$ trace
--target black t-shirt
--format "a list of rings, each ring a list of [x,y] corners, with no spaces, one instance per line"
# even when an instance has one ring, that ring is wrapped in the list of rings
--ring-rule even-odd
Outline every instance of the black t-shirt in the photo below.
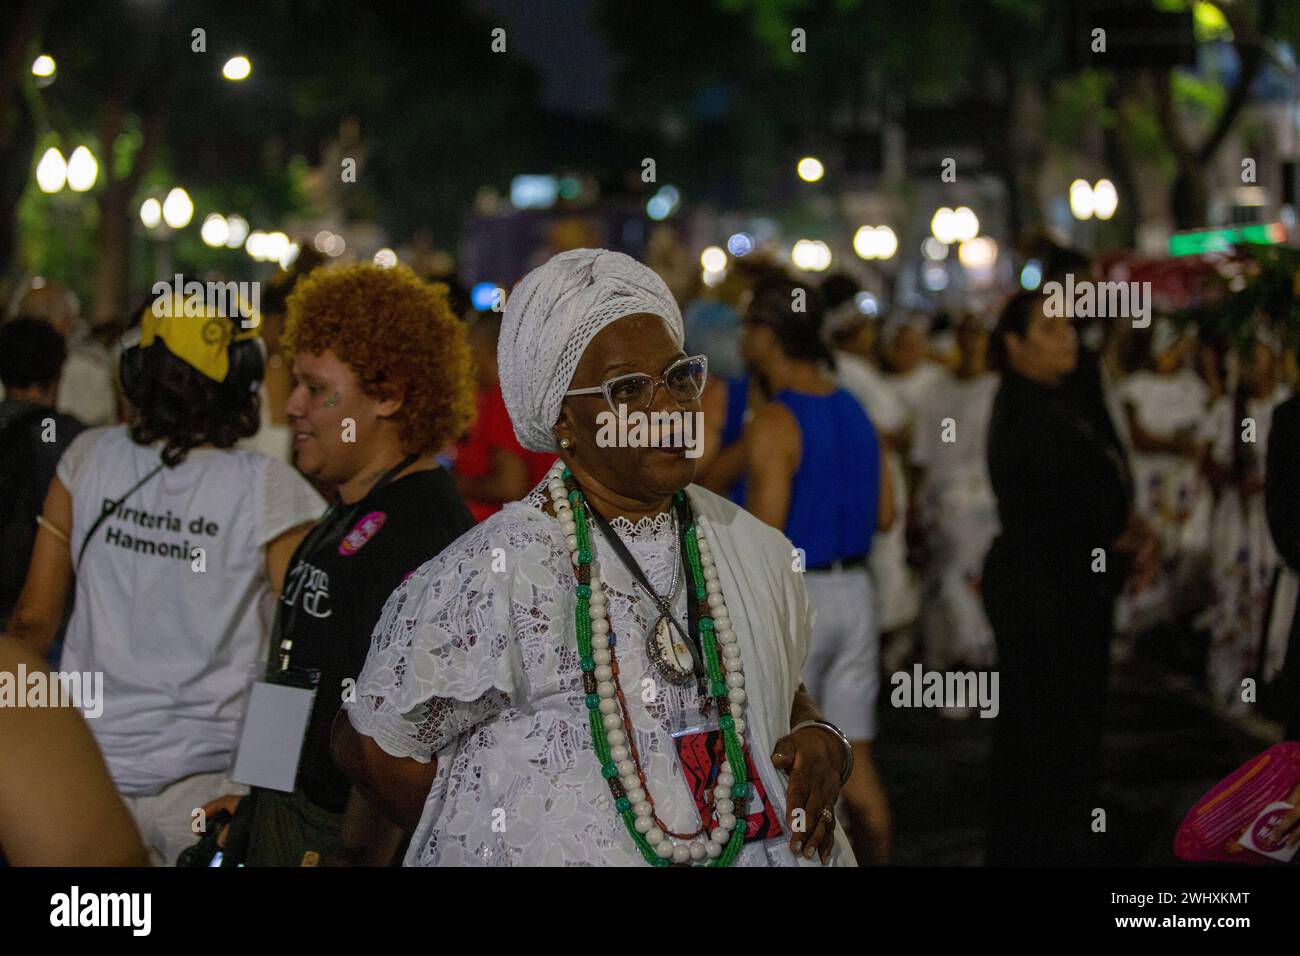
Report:
[[[335,765],[330,748],[331,727],[343,700],[343,680],[357,677],[369,651],[371,636],[387,598],[410,573],[437,554],[475,524],[447,469],[438,468],[413,473],[376,489],[354,506],[338,506],[352,515],[347,521],[337,522],[326,536],[309,535],[292,557],[279,603],[269,660],[279,662],[281,638],[292,640],[290,667],[319,669],[320,680],[298,771],[297,789],[316,805],[336,813],[344,810],[351,782]]]

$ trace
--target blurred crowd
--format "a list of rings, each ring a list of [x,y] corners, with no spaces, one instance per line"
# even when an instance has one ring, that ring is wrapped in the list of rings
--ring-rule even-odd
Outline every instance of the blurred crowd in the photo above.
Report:
[[[790,277],[779,263],[739,258],[720,285],[697,288],[683,304],[687,354],[707,354],[710,374],[701,399],[707,438],[695,480],[783,529],[801,553],[820,620],[805,681],[811,694],[852,741],[865,772],[844,790],[860,860],[888,861],[890,809],[871,756],[888,676],[918,664],[932,671],[982,671],[1017,665],[1002,659],[984,578],[989,555],[1012,506],[990,473],[990,428],[1011,361],[1028,378],[1042,298],[1016,319],[1012,307],[960,312],[898,309],[884,316],[856,278],[840,272],[813,284]],[[54,280],[33,281],[14,299],[0,328],[0,506],[5,538],[0,628],[56,664],[111,670],[124,659],[95,641],[96,614],[119,622],[112,600],[140,600],[144,582],[86,590],[75,555],[91,516],[148,469],[126,465],[128,446],[170,441],[184,455],[207,447],[250,455],[269,499],[228,494],[228,521],[255,502],[262,510],[242,540],[266,562],[239,591],[189,596],[194,626],[256,631],[263,648],[280,632],[269,606],[298,583],[291,563],[322,511],[365,471],[397,455],[312,448],[316,392],[285,342],[288,302],[315,264],[306,257],[263,295],[258,365],[241,398],[188,386],[146,389],[143,409],[126,400],[119,374],[119,337],[147,324],[148,302],[120,327],[85,328],[74,294]],[[1153,640],[1200,676],[1212,705],[1232,715],[1260,712],[1297,728],[1297,694],[1280,688],[1295,619],[1296,573],[1271,530],[1266,457],[1276,410],[1293,398],[1296,360],[1264,329],[1243,349],[1218,337],[1210,317],[1157,315],[1147,329],[1114,319],[1078,320],[1057,330],[1070,353],[1060,380],[1090,375],[1096,403],[1079,417],[1108,432],[1132,502],[1110,560],[1129,554],[1113,603],[1111,659],[1125,660]],[[555,457],[522,449],[503,402],[497,367],[500,314],[474,311],[454,277],[441,276],[436,293],[466,329],[472,425],[446,412],[413,451],[447,467],[473,521],[482,521],[541,482]],[[207,750],[187,738],[168,771],[118,740],[99,744],[156,862],[172,863],[189,834],[153,836],[146,799],[159,799],[183,777],[205,774],[206,787],[185,792],[172,809],[241,795],[224,777],[236,721],[238,680],[211,682],[215,656],[234,654],[245,668],[265,652],[216,641],[173,650],[196,655],[194,700],[175,704],[174,720],[214,721],[216,738]],[[44,557],[38,529],[50,523],[47,497],[57,476],[70,494],[62,557],[79,571],[76,587],[44,588],[65,566]],[[383,358],[340,355],[367,386],[391,373]],[[123,446],[110,461],[107,440],[70,450],[86,429],[121,434]],[[347,793],[323,785],[315,804],[341,815]],[[1045,281],[1068,270],[1087,275],[1091,264],[1076,258],[1045,269]],[[943,706],[944,717],[966,719],[977,709],[972,701]],[[261,611],[217,606],[232,593]],[[327,727],[316,752],[303,759],[329,761]],[[194,415],[194,402],[213,402],[212,421]],[[430,362],[444,362],[441,340],[428,342]],[[324,325],[320,341],[354,333]],[[139,735],[138,725],[92,732]],[[320,384],[322,408],[339,397]],[[356,675],[356,652],[338,673]],[[120,674],[124,694],[140,675]],[[95,482],[110,472],[124,488]],[[157,365],[161,382],[180,373]],[[394,356],[412,343],[388,341]]]

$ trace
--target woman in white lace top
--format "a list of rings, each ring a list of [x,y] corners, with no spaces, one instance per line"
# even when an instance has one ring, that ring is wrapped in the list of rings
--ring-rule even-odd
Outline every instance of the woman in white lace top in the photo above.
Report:
[[[787,538],[734,505],[694,485],[689,426],[679,414],[669,447],[631,447],[599,422],[610,410],[696,413],[707,362],[682,353],[681,317],[666,287],[650,270],[615,252],[580,250],[556,257],[519,283],[506,306],[499,352],[504,396],[521,443],[535,451],[557,450],[562,461],[524,501],[508,505],[413,573],[388,600],[346,719],[335,724],[335,757],[359,785],[413,829],[407,865],[788,865],[853,862],[833,820],[847,756],[839,731],[823,722],[799,682],[813,616]]]

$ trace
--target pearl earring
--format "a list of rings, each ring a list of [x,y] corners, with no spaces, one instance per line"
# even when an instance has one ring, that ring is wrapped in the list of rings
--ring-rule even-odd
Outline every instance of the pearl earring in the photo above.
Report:
[[[572,440],[566,437],[560,439],[559,444],[562,449],[568,450],[572,445]]]

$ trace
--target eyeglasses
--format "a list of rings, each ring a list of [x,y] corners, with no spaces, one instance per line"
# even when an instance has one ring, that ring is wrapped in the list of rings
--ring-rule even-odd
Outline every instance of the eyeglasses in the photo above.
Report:
[[[604,395],[612,411],[617,412],[620,405],[631,411],[648,410],[661,383],[676,401],[683,404],[699,400],[707,378],[707,358],[704,354],[682,358],[670,364],[658,378],[641,372],[621,375],[606,380],[599,386],[568,390],[564,396]]]

